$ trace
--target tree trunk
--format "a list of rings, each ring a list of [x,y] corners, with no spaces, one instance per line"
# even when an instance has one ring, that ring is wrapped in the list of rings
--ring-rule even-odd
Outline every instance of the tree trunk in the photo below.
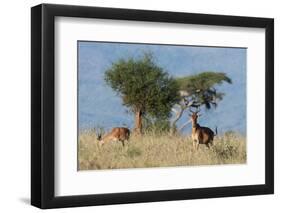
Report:
[[[135,126],[134,131],[138,134],[142,134],[142,114],[141,110],[137,110],[135,114]]]
[[[170,133],[173,134],[175,134],[177,130],[176,125],[177,122],[181,117],[185,109],[182,107],[180,107],[179,111],[177,111],[174,119],[171,123],[171,129]]]
[[[179,131],[178,130],[176,126],[176,124],[178,121],[182,116],[185,110],[192,106],[193,106],[194,102],[193,100],[187,102],[187,101],[183,99],[182,102],[184,102],[184,104],[179,104],[179,109],[177,110],[173,110],[175,113],[175,117],[171,122],[171,129],[170,134],[175,134],[175,133],[181,131],[187,124],[184,124],[179,130]]]

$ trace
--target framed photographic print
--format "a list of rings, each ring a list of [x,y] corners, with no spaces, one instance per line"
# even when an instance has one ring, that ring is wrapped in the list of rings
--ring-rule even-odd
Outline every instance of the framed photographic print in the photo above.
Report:
[[[31,189],[31,204],[41,208],[52,208],[129,203],[268,194],[274,193],[274,20],[269,18],[261,18],[170,12],[43,4],[31,8],[31,72],[32,92]]]

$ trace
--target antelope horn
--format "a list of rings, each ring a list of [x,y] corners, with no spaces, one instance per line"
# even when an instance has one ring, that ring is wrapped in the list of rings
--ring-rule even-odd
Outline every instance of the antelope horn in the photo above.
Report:
[[[188,110],[192,113],[196,113],[190,109]]]

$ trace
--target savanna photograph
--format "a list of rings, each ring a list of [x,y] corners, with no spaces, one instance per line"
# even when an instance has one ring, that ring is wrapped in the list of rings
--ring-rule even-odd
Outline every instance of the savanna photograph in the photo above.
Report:
[[[123,43],[118,42],[78,41],[77,46],[78,64],[77,68],[78,86],[78,120],[77,163],[78,171],[91,170],[122,169],[191,166],[217,166],[247,163],[246,104],[247,48],[161,44]]]

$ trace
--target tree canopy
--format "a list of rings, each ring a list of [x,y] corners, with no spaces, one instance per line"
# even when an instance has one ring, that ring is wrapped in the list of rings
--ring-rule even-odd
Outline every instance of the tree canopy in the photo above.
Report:
[[[192,106],[195,107],[200,107],[201,105],[205,105],[207,109],[211,108],[211,105],[216,106],[218,101],[222,100],[224,93],[218,92],[216,88],[215,87],[216,85],[220,85],[224,82],[232,84],[232,80],[224,73],[218,72],[204,72],[199,74],[184,77],[176,79],[177,83],[182,95],[182,96],[185,100],[185,102],[192,102]]]
[[[186,109],[190,109],[192,107],[199,108],[204,105],[209,110],[212,106],[216,107],[219,101],[223,99],[224,93],[218,92],[215,86],[220,85],[225,82],[231,84],[232,80],[224,73],[218,72],[202,72],[202,73],[194,75],[177,78],[176,81],[178,85],[179,91],[180,96],[181,96],[180,100],[173,109],[173,112],[176,114],[172,120],[172,131],[176,131],[176,122],[182,117],[183,113]],[[187,121],[179,130],[183,129],[188,123]]]
[[[179,90],[179,84],[160,67],[155,63],[151,54],[146,53],[139,59],[130,58],[126,60],[122,59],[119,60],[110,67],[105,73],[105,80],[108,85],[122,97],[123,104],[136,114],[136,120],[140,118],[140,121],[136,121],[136,128],[141,129],[141,116],[146,115],[157,118],[169,118],[172,106],[179,101],[180,97],[178,92]]]

